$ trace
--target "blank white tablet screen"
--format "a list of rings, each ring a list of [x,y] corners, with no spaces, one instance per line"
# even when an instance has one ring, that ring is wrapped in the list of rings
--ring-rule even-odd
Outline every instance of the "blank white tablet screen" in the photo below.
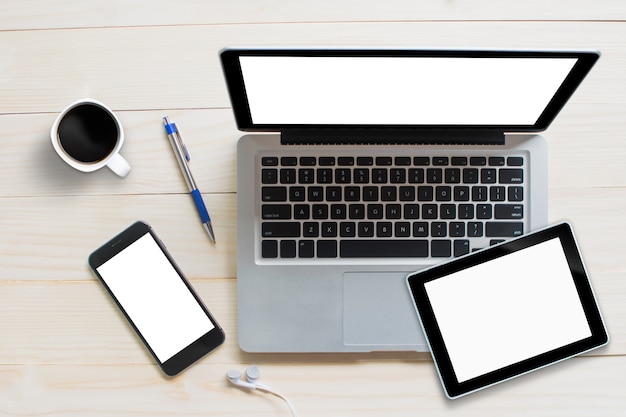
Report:
[[[548,241],[472,267],[426,283],[425,287],[458,381],[462,382],[591,336],[591,332],[559,239],[555,238]]]

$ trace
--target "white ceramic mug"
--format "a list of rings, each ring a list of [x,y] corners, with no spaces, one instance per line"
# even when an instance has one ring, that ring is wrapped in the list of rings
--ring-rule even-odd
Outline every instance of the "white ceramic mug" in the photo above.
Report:
[[[131,168],[128,163],[119,153],[124,141],[124,133],[121,123],[115,114],[101,102],[91,99],[81,99],[71,104],[61,112],[53,124],[50,133],[52,144],[56,152],[68,165],[82,172],[91,172],[106,166],[119,176],[124,177],[129,173]]]

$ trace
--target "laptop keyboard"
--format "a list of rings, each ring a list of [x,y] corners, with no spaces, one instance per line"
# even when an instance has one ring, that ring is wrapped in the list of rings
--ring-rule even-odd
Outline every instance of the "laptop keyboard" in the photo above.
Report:
[[[285,156],[259,155],[259,165],[261,181],[260,200],[260,215],[261,257],[266,259],[359,258],[445,258],[460,256],[489,245],[524,234],[525,156],[394,156]]]

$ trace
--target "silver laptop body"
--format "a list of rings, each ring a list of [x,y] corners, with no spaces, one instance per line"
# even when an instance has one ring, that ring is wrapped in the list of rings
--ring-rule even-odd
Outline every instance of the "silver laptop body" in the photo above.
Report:
[[[238,195],[238,343],[247,352],[359,352],[399,350],[428,351],[405,284],[406,274],[547,225],[547,145],[536,132],[546,129],[599,57],[594,51],[517,51],[289,49],[225,49],[220,54],[238,128],[255,133],[243,136],[238,143],[237,191]]]

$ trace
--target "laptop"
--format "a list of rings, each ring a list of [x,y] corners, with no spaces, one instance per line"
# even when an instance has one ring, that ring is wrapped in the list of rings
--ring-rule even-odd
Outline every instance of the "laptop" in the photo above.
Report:
[[[226,48],[219,53],[238,129],[247,133],[238,142],[237,190],[238,344],[247,352],[354,352],[428,350],[404,280],[409,273],[489,246],[547,225],[547,143],[537,132],[545,131],[600,56],[595,51],[556,51]]]

